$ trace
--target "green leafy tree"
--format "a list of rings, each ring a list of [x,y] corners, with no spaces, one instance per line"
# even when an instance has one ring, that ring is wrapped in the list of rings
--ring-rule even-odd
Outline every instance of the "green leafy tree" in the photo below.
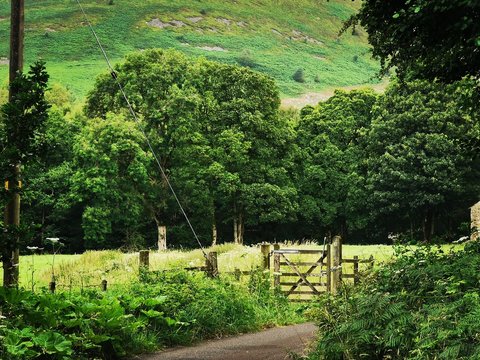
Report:
[[[88,121],[76,139],[73,149],[74,173],[72,179],[72,194],[84,207],[82,218],[82,226],[84,233],[85,247],[89,249],[105,248],[122,246],[133,247],[142,240],[138,230],[144,216],[144,199],[143,195],[149,185],[149,180],[147,170],[151,161],[151,156],[142,149],[143,137],[134,123],[118,115],[108,115],[104,120],[96,118]],[[119,242],[112,239],[111,233],[117,234],[123,241]]]
[[[440,0],[436,1],[420,0],[401,0],[393,2],[387,2],[379,0],[367,0],[362,2],[360,12],[346,23],[346,27],[359,23],[367,30],[369,41],[373,48],[373,55],[381,60],[382,67],[384,74],[390,67],[395,67],[398,74],[403,77],[444,80],[448,82],[458,80],[467,75],[480,76],[480,3],[475,0]]]
[[[217,64],[210,62],[203,62],[202,69],[204,80],[199,88],[202,95],[212,94],[217,107],[208,122],[210,128],[204,133],[211,143],[214,174],[219,196],[217,202],[227,205],[226,212],[232,216],[234,227],[234,240],[238,243],[243,243],[245,224],[254,226],[264,223],[274,222],[279,223],[290,220],[295,216],[297,208],[297,192],[290,175],[293,165],[292,145],[295,138],[293,125],[279,114],[279,93],[274,81],[268,77],[245,68]]]
[[[480,168],[479,155],[480,132],[476,107],[478,96],[473,82],[466,80],[446,86],[435,82],[426,82],[418,81],[390,87],[379,101],[369,138],[369,180],[375,204],[374,208],[377,215],[386,214],[394,215],[398,219],[409,219],[412,229],[421,224],[424,240],[429,241],[434,231],[435,219],[449,219],[448,215],[453,213],[455,209],[468,207],[468,199],[479,193],[478,177]]]
[[[166,171],[166,176],[170,177],[174,159],[178,160],[178,153],[185,150],[185,146],[180,147],[179,142],[188,141],[185,137],[189,132],[181,129],[189,124],[199,124],[196,120],[201,112],[202,107],[198,105],[201,100],[189,82],[191,63],[185,56],[178,52],[157,50],[148,51],[129,55],[123,64],[117,65],[116,69],[119,80],[123,85],[136,112],[141,120],[147,135],[158,156],[159,162]],[[145,194],[145,204],[151,217],[157,225],[159,243],[162,248],[166,246],[163,229],[169,221],[170,216],[168,204],[171,200],[167,183],[154,162],[149,171],[151,178],[151,187]],[[109,74],[98,78],[94,90],[88,95],[86,110],[87,115],[91,117],[105,117],[109,111],[128,113],[122,94]],[[178,139],[178,135],[183,136],[183,140]]]
[[[305,78],[304,71],[302,68],[300,68],[296,70],[292,77],[296,82],[303,83],[305,82]]]
[[[49,77],[47,73],[43,62],[38,62],[31,66],[28,74],[18,74],[10,85],[11,93],[10,100],[1,107],[2,126],[0,136],[1,153],[0,158],[0,168],[9,184],[9,189],[2,194],[3,205],[10,201],[17,201],[20,190],[20,181],[19,174],[21,165],[27,165],[37,160],[42,143],[42,135],[47,118],[49,106],[45,99],[45,93]],[[4,283],[7,285],[11,284],[13,278],[11,274],[13,265],[11,258],[12,251],[16,251],[19,245],[17,241],[27,239],[19,239],[21,229],[15,224],[8,224],[8,226],[3,225],[3,233],[2,242],[0,247],[4,270]]]
[[[41,137],[42,143],[37,160],[24,169],[24,175],[26,179],[25,190],[22,197],[23,211],[22,217],[28,223],[37,225],[34,234],[33,244],[40,247],[44,247],[44,238],[49,237],[61,237],[63,242],[67,238],[72,240],[71,244],[79,230],[76,224],[79,217],[75,204],[69,195],[73,171],[72,167],[73,153],[73,140],[84,125],[84,119],[77,116],[67,116],[58,108],[54,106],[49,113],[48,119],[45,123],[45,130]],[[80,250],[82,249],[73,247],[72,250]]]
[[[289,187],[287,170],[279,168],[280,160],[288,149],[288,142],[292,137],[292,128],[278,117],[279,99],[278,90],[270,78],[247,69],[200,60],[189,60],[176,51],[151,50],[131,55],[116,69],[118,76],[142,122],[162,165],[180,193],[189,213],[197,213],[207,216],[214,230],[216,209],[225,209],[225,221],[234,220],[234,237],[237,242],[242,242],[245,222],[252,224],[258,223],[258,212],[263,211],[263,220],[267,221],[266,206],[256,207],[248,202],[256,196],[247,194],[253,187],[257,196],[264,196],[270,199],[264,204],[273,204],[272,197],[283,197],[287,194],[294,196],[295,190],[279,189],[273,191],[271,186],[261,187],[266,184]],[[87,115],[104,117],[109,110],[118,112],[125,111],[125,103],[111,78],[105,75],[98,80],[95,89],[89,96],[86,109]],[[160,225],[176,217],[165,180],[160,177],[157,170],[152,169],[152,182],[156,185],[146,194],[152,215]],[[294,199],[290,197],[281,213],[285,214],[295,207]],[[247,207],[253,213],[246,214]]]
[[[365,182],[366,170],[365,165],[367,136],[372,118],[372,111],[378,96],[371,90],[357,90],[349,92],[336,91],[333,97],[312,109],[308,108],[302,111],[303,115],[298,126],[298,143],[301,149],[299,164],[298,181],[300,188],[300,212],[307,223],[320,225],[315,230],[316,234],[322,228],[331,233],[340,233],[346,239],[349,227],[354,229],[363,227],[366,221],[363,209],[365,200],[368,196],[365,191]]]

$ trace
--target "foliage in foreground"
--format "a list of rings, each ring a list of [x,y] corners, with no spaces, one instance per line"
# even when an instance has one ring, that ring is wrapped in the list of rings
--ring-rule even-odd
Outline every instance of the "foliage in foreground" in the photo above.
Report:
[[[429,248],[419,249],[410,253],[404,250],[396,261],[379,269],[359,291],[347,289],[338,297],[328,297],[321,299],[312,312],[320,327],[318,343],[311,359],[480,359],[480,292],[478,288],[480,277],[478,270],[480,264],[479,243],[475,242],[466,246],[465,250],[453,253],[444,253],[440,250]]]
[[[4,360],[17,359],[115,359],[126,355],[177,344],[187,344],[202,339],[255,330],[269,325],[299,321],[299,317],[283,298],[277,298],[269,289],[269,281],[262,272],[252,275],[248,288],[226,279],[209,279],[200,273],[173,272],[143,274],[141,283],[130,285],[121,290],[104,293],[93,291],[62,293],[55,295],[45,293],[36,294],[23,290],[7,290],[0,287],[0,358]]]

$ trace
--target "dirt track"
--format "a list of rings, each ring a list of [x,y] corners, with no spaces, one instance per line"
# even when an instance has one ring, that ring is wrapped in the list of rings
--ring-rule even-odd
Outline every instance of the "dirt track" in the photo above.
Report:
[[[186,347],[170,349],[165,351],[137,358],[143,360],[284,360],[289,358],[288,355],[291,351],[301,355],[315,336],[316,327],[310,323],[270,329],[258,333],[241,335],[229,338],[204,342],[192,347]]]
[[[307,105],[311,105],[314,106],[318,104],[318,102],[327,100],[334,95],[335,88],[331,88],[320,92],[312,92],[306,93],[299,97],[293,98],[285,98],[281,100],[282,107],[287,108],[293,108],[300,109]],[[341,87],[337,89],[348,91],[364,88],[370,88],[374,89],[377,93],[383,93],[389,82],[385,81],[378,84],[362,85],[351,86]]]

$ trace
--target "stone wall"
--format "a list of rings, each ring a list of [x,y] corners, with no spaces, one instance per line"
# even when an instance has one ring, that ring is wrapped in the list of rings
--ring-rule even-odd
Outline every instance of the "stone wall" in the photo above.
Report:
[[[480,202],[477,203],[471,207],[471,227],[473,232],[471,235],[471,240],[476,240],[479,236],[480,238]]]

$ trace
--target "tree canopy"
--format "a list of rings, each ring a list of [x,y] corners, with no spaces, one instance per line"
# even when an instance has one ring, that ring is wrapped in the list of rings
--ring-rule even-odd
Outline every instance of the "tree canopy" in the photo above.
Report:
[[[366,174],[364,165],[366,140],[372,117],[371,112],[377,98],[376,94],[370,90],[356,90],[350,92],[336,91],[333,97],[317,106],[313,110],[302,117],[297,130],[298,142],[302,152],[298,177],[298,184],[301,198],[300,205],[302,216],[309,221],[325,227],[333,233],[338,233],[346,237],[348,228],[358,228],[361,221],[363,202],[366,197],[364,184]]]
[[[233,221],[234,238],[238,242],[243,242],[245,224],[255,225],[292,217],[296,208],[296,189],[291,185],[288,173],[289,161],[289,144],[294,138],[292,126],[278,115],[279,101],[278,89],[270,78],[246,68],[215,63],[202,59],[192,60],[175,51],[156,49],[130,55],[123,64],[117,65],[116,72],[142,122],[146,132],[169,178],[176,186],[191,213],[201,214],[212,220],[212,228],[216,228],[215,213],[222,213],[224,222]],[[109,111],[125,112],[126,105],[112,78],[107,74],[98,79],[95,88],[89,95],[86,108],[87,115],[105,118]],[[155,222],[165,225],[175,216],[166,184],[152,167],[150,172],[151,182],[158,185],[145,193]]]
[[[346,27],[359,23],[367,30],[369,42],[373,47],[373,55],[380,60],[384,72],[394,66],[400,77],[427,79],[437,79],[449,82],[458,80],[467,75],[480,76],[480,3],[476,0],[400,0],[396,1],[366,0],[362,2],[360,11],[346,23]]]
[[[480,125],[475,104],[478,98],[473,81],[462,81],[446,86],[441,83],[418,81],[391,86],[379,100],[369,136],[368,152],[369,182],[373,196],[376,214],[396,215],[398,225],[403,217],[422,226],[424,239],[429,241],[435,228],[434,218],[451,219],[450,215],[454,216],[454,209],[466,209],[471,205],[472,199],[479,193],[480,187],[474,179],[479,176],[480,167],[478,151]]]

